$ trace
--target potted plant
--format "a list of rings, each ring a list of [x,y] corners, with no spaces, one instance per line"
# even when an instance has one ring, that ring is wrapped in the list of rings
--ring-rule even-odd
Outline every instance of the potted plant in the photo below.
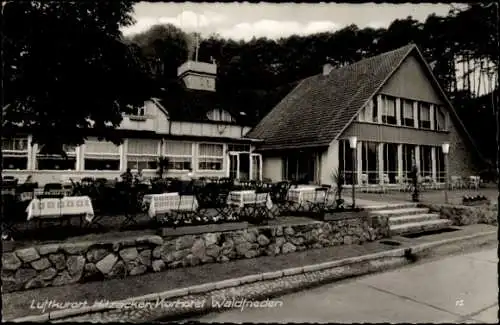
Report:
[[[336,209],[344,209],[344,201],[342,198],[342,193],[343,187],[345,180],[344,174],[337,169],[338,170],[334,170],[331,174],[332,183],[336,185],[337,190],[336,195],[337,193],[337,197],[335,199],[335,205]]]

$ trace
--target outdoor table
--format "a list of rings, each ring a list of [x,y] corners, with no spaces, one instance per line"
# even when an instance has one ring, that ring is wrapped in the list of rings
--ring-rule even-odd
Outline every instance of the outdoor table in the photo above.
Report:
[[[303,187],[293,188],[289,189],[287,199],[288,201],[297,206],[297,210],[304,208],[308,203],[315,202],[320,202],[325,200],[325,192],[318,192],[315,190],[319,187],[315,186],[305,186]]]
[[[50,219],[60,219],[77,215],[81,217],[81,226],[83,223],[83,216],[88,223],[90,223],[94,220],[94,212],[91,200],[88,196],[72,196],[74,197],[51,198],[40,199],[36,198],[31,201],[26,209],[28,221],[34,219],[40,221]]]
[[[239,191],[230,191],[228,198],[228,205],[236,206],[241,208],[249,204],[265,204],[268,209],[272,209],[273,204],[270,195],[267,193],[259,193],[257,194],[255,190],[243,190]]]
[[[251,206],[255,209],[253,211],[254,217],[257,212],[262,213],[268,215],[273,206],[270,194],[268,193],[258,193],[254,190],[243,190],[239,191],[231,191],[228,196],[227,203],[230,206],[236,207],[239,211],[240,214],[242,212],[246,215],[251,213],[246,209]],[[258,208],[260,207],[265,207],[265,211]]]
[[[154,218],[162,214],[168,215],[171,211],[190,212],[195,212],[198,207],[198,203],[194,195],[179,195],[179,193],[164,193],[162,194],[153,194],[145,195],[143,199],[144,204],[147,208],[148,214],[150,218]]]

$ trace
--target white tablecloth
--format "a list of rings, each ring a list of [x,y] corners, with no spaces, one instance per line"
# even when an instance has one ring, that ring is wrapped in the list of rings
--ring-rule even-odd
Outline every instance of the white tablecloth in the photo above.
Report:
[[[56,198],[33,199],[28,206],[26,210],[28,214],[28,220],[35,218],[60,217],[70,215],[79,215],[84,214],[88,222],[92,221],[94,217],[94,213],[91,199],[87,196],[75,196],[71,197],[64,197],[60,199]]]
[[[324,200],[325,198],[325,192],[321,191],[320,190],[317,194],[316,192],[316,188],[318,187],[301,187],[297,188],[291,188],[288,193],[288,200],[300,204],[306,203],[308,201],[310,202],[315,200],[315,199],[319,202]]]
[[[227,200],[228,205],[237,206],[241,208],[248,204],[261,204],[265,203],[267,208],[271,209],[273,205],[270,195],[267,193],[256,193],[255,190],[245,190],[241,191],[231,191],[228,196],[228,202]]]
[[[198,207],[198,203],[195,196],[187,195],[180,196],[178,193],[164,193],[162,194],[150,194],[144,196],[143,201],[145,204],[149,205],[148,210],[148,215],[152,218],[159,214],[163,214],[168,212],[172,210],[191,211],[196,211]]]

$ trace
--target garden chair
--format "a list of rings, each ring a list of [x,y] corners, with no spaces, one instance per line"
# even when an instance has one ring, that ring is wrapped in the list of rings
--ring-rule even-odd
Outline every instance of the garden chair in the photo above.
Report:
[[[473,189],[477,190],[479,189],[480,181],[480,177],[478,176],[469,176],[468,181],[468,187],[469,189]]]
[[[361,191],[364,192],[368,192],[368,175],[364,173],[362,174],[361,175],[361,179],[360,177],[361,183]]]
[[[272,216],[269,211],[266,204],[268,198],[270,194],[270,190],[261,188],[255,190],[256,195],[254,202],[245,204],[241,211],[241,215],[249,222],[256,224],[261,224],[266,222],[268,218]],[[263,196],[259,194],[265,194],[265,201],[257,200]]]
[[[387,193],[387,186],[388,186],[390,182],[389,175],[387,174],[383,174],[382,179],[382,183],[381,181],[380,188],[382,193]]]
[[[286,181],[281,181],[283,182],[276,183],[271,191],[271,198],[273,202],[273,204],[276,204],[281,214],[286,211],[290,210],[290,203],[288,200],[288,192],[291,187],[291,183]]]
[[[458,176],[451,176],[450,179],[450,185],[449,185],[451,190],[457,189],[461,189],[462,187],[462,182],[460,177]]]

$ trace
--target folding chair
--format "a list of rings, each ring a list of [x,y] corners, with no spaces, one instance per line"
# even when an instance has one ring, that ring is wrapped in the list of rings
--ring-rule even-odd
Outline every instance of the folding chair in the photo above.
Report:
[[[136,219],[137,215],[137,211],[138,201],[137,193],[134,188],[129,187],[127,192],[126,190],[125,195],[125,211],[124,215],[125,219],[122,223],[120,227],[122,229],[126,228],[128,226],[135,225],[137,227],[138,223]]]

